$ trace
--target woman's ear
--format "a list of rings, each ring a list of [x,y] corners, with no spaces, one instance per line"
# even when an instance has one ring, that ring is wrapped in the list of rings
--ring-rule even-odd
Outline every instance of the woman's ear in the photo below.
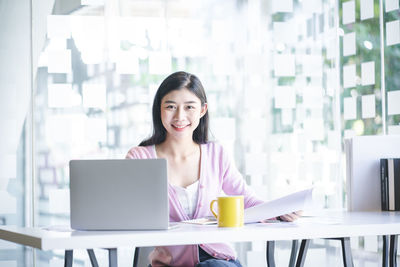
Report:
[[[206,114],[208,107],[207,103],[204,103],[202,106],[200,116],[200,118],[204,116]]]

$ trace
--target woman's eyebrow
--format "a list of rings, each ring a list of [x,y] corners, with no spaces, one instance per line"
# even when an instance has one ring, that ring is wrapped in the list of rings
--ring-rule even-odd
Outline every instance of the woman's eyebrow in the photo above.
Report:
[[[163,103],[166,104],[176,104],[176,102],[172,100],[167,100]],[[198,103],[195,101],[188,101],[184,102],[184,104],[189,104]]]

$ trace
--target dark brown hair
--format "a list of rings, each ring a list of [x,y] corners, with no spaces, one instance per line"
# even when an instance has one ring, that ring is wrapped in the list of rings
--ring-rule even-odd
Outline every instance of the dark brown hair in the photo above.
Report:
[[[156,145],[165,141],[166,137],[166,130],[163,125],[161,119],[161,102],[163,97],[172,91],[175,90],[187,89],[199,98],[203,107],[207,102],[205,91],[199,79],[194,75],[183,71],[179,71],[168,76],[161,84],[158,89],[154,98],[152,110],[153,128],[153,133],[151,137],[143,141],[139,145],[141,146]],[[198,126],[193,133],[193,141],[199,144],[208,143],[208,134],[209,120],[208,111],[207,111],[201,118]]]

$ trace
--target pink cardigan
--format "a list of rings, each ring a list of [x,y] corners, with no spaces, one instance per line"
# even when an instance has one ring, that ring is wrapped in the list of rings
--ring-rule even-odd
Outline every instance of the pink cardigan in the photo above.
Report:
[[[178,222],[184,220],[203,217],[212,215],[209,209],[209,205],[211,201],[225,192],[228,195],[243,195],[245,208],[257,205],[262,203],[247,186],[243,178],[222,146],[214,142],[201,145],[201,159],[198,202],[193,218],[188,217],[181,206],[173,186],[168,185],[170,222]],[[185,267],[194,266],[199,262],[198,249],[198,245],[185,245],[183,246],[171,246],[157,247],[149,256],[153,267],[164,266]],[[218,259],[235,259],[236,255],[235,250],[228,244],[220,243],[218,244],[200,244],[201,248],[209,254]],[[135,147],[129,150],[126,158],[131,159],[136,159],[157,158],[155,146],[148,146],[144,147]]]

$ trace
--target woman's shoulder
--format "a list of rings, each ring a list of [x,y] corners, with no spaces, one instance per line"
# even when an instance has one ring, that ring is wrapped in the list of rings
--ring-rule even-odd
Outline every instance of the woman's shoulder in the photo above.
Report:
[[[206,150],[206,154],[211,155],[212,155],[215,157],[219,157],[224,155],[225,154],[225,150],[223,146],[217,141],[210,141],[205,144],[203,144],[203,149]]]
[[[149,146],[138,146],[131,148],[128,152],[126,156],[126,158],[135,159],[141,159],[152,158],[156,158],[156,157],[153,144]]]

